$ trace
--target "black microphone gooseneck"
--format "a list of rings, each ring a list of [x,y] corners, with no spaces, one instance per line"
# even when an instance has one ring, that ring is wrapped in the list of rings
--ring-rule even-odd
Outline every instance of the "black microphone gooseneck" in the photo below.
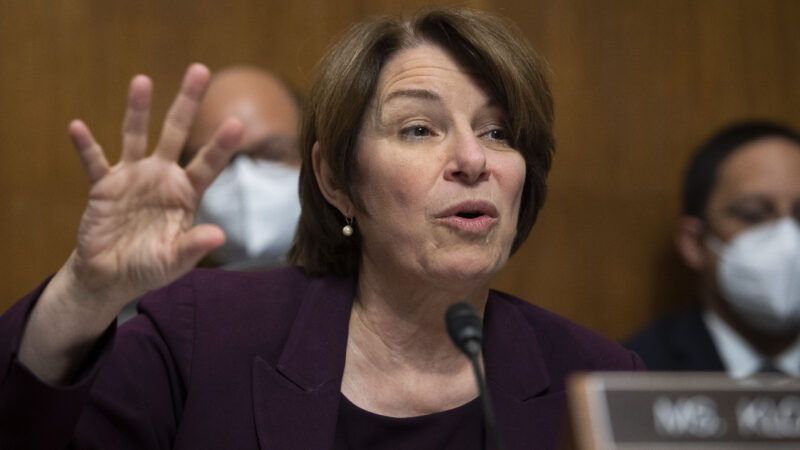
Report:
[[[497,432],[495,420],[485,379],[479,363],[479,357],[481,353],[482,333],[482,322],[471,305],[463,301],[452,305],[448,308],[445,318],[448,332],[455,345],[466,355],[472,365],[482,403],[484,422],[486,430],[486,437],[487,449],[502,450],[501,440]]]

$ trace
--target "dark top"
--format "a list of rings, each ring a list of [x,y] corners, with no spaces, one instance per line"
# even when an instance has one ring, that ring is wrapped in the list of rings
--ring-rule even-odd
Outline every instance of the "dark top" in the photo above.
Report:
[[[701,309],[697,309],[659,319],[625,342],[625,346],[639,354],[643,359],[649,370],[660,371],[725,371],[724,365],[715,346],[703,319]]]
[[[334,448],[351,308],[356,286],[355,278],[311,277],[296,267],[263,272],[232,272],[217,270],[195,270],[165,288],[149,293],[139,303],[139,314],[117,330],[112,326],[97,344],[97,356],[88,360],[81,376],[69,387],[53,387],[39,381],[15,357],[27,316],[45,285],[41,286],[0,317],[0,448],[63,449],[71,444],[76,449],[278,449],[329,450]],[[555,449],[565,417],[565,382],[569,373],[591,370],[637,370],[643,367],[640,359],[617,344],[560,317],[510,295],[490,291],[484,313],[484,359],[487,381],[499,429],[507,450]]]
[[[400,449],[429,450],[453,449],[464,450],[483,450],[484,436],[480,402],[476,399],[456,408],[446,411],[422,416],[405,418],[393,418],[372,413],[357,407],[342,394],[339,411],[339,420],[337,424],[335,450],[369,449],[374,450],[396,450]]]

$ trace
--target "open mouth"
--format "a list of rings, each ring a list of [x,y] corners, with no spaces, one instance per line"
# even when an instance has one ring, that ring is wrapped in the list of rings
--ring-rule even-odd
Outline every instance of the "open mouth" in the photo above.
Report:
[[[456,216],[468,219],[474,219],[484,215],[484,213],[477,211],[468,211],[464,212],[457,212]]]
[[[445,209],[436,215],[438,217],[443,218],[447,217],[473,220],[481,218],[497,218],[498,214],[497,209],[493,203],[479,200],[475,200],[471,201],[465,201]]]
[[[443,210],[436,215],[436,220],[440,223],[448,227],[469,235],[478,236],[486,236],[490,231],[498,222],[498,210],[492,202],[476,200],[461,202]]]

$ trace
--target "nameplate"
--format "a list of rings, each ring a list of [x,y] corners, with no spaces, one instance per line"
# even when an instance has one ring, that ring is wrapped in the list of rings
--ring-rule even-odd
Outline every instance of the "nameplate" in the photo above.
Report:
[[[577,375],[570,380],[570,409],[577,446],[583,450],[704,449],[800,449],[800,379],[769,374],[736,380],[719,373],[648,373],[603,372]]]

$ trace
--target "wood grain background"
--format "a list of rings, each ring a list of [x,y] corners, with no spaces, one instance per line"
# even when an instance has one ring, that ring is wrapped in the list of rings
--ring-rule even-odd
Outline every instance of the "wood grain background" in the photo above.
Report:
[[[550,63],[557,111],[556,132],[558,143],[548,202],[533,235],[495,282],[496,286],[564,315],[613,338],[623,338],[658,313],[689,301],[692,281],[676,261],[670,242],[682,169],[693,147],[715,128],[740,117],[763,117],[800,126],[800,2],[792,0],[526,0],[485,0],[459,4],[495,11],[514,19]],[[66,136],[68,120],[79,117],[87,121],[115,160],[127,82],[135,73],[151,74],[156,86],[152,124],[159,123],[188,63],[201,60],[212,68],[244,63],[273,68],[303,91],[315,62],[331,42],[351,24],[371,14],[406,12],[431,2],[357,0],[289,2],[245,0],[212,1],[0,0],[0,215],[0,312],[60,266],[71,250],[88,186]]]

